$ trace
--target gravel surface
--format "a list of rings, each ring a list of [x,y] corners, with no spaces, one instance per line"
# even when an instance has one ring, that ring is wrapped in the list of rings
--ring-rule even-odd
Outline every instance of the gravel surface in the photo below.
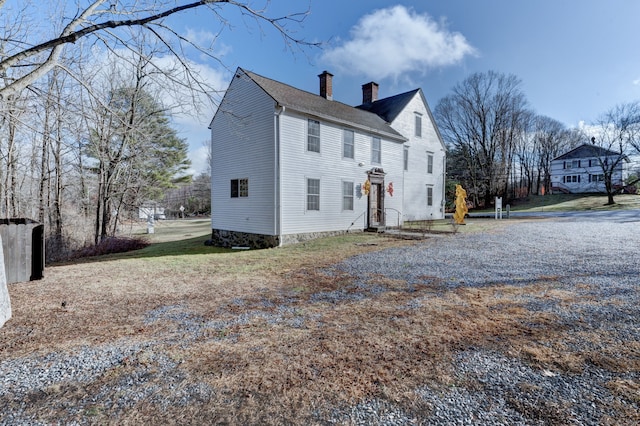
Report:
[[[434,238],[425,243],[355,256],[326,270],[327,274],[351,274],[354,278],[350,287],[339,291],[315,293],[309,303],[348,303],[389,291],[379,277],[405,281],[408,291],[418,284],[429,284],[443,293],[461,287],[483,287],[501,285],[528,286],[553,276],[556,288],[571,290],[599,303],[560,304],[551,297],[548,302],[522,296],[522,301],[531,311],[551,313],[576,332],[597,330],[610,341],[621,342],[640,341],[640,264],[636,252],[640,246],[639,222],[546,220],[514,224],[499,231]],[[543,425],[556,415],[559,424],[590,425],[605,423],[632,424],[610,409],[615,405],[636,413],[640,412],[639,400],[612,393],[607,383],[620,379],[640,386],[640,372],[609,371],[595,365],[587,365],[583,371],[570,373],[536,368],[508,355],[484,348],[469,348],[457,354],[455,369],[456,384],[444,389],[425,386],[415,389],[415,393],[430,409],[423,413],[408,413],[392,402],[374,399],[318,415],[318,423],[366,425]],[[208,385],[193,380],[187,382],[176,361],[156,350],[156,346],[165,343],[187,345],[204,336],[232,341],[237,337],[222,332],[230,326],[249,323],[252,318],[262,318],[267,324],[299,328],[322,319],[303,315],[290,305],[299,302],[293,297],[276,306],[266,299],[262,307],[253,305],[240,314],[216,321],[204,320],[180,305],[165,306],[147,313],[146,322],[169,321],[179,330],[157,342],[144,344],[123,341],[96,347],[81,347],[70,353],[55,353],[0,361],[0,398],[14,401],[11,410],[0,413],[0,425],[43,424],[25,413],[29,394],[57,385],[90,383],[94,378],[134,359],[141,366],[120,380],[118,398],[110,400],[108,389],[84,397],[73,406],[65,408],[71,417],[99,401],[114,412],[125,410],[140,400],[158,398],[158,407],[204,401],[217,391]],[[599,350],[596,343],[574,339],[572,350]],[[410,301],[402,309],[417,309],[430,301],[423,296]],[[147,383],[150,371],[164,378],[162,385]],[[245,300],[234,299],[234,306],[244,306]],[[173,395],[168,400],[157,395]],[[92,423],[90,418],[78,424]]]

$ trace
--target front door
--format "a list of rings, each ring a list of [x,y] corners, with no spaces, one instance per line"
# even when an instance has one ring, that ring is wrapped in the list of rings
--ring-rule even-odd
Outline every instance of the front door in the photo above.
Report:
[[[369,227],[377,227],[384,226],[383,216],[383,200],[381,199],[381,195],[383,192],[382,185],[378,183],[372,183],[370,188],[369,201]]]
[[[368,198],[368,228],[378,231],[385,226],[384,201],[384,172],[380,169],[374,169],[368,173],[369,175],[370,188]]]

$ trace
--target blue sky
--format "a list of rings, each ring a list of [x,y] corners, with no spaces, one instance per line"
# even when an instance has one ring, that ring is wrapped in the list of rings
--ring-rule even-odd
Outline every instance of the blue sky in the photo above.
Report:
[[[326,69],[334,74],[333,93],[335,100],[354,105],[361,103],[361,85],[372,80],[380,84],[380,98],[421,87],[432,109],[457,84],[473,73],[493,70],[519,77],[531,107],[536,113],[557,119],[569,127],[591,122],[608,109],[619,103],[640,99],[640,0],[547,0],[527,1],[507,0],[391,1],[369,0],[276,0],[267,5],[267,15],[276,16],[311,9],[303,24],[288,27],[296,37],[324,44],[322,49],[288,50],[280,35],[264,23],[260,26],[225,6],[219,11],[231,24],[222,30],[215,42],[222,64],[196,56],[191,59],[200,63],[220,88],[225,89],[236,67],[241,67],[314,93],[318,91],[318,74]],[[205,39],[220,30],[220,23],[203,11],[172,17],[173,22],[182,33]],[[208,138],[207,126],[211,117],[206,114],[200,121],[184,120],[181,126],[182,134],[189,139],[195,169],[202,169],[202,142]],[[259,8],[265,5],[264,0],[252,3]]]

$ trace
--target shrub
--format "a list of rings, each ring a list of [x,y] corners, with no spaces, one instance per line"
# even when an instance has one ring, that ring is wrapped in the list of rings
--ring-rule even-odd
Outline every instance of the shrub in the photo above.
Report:
[[[78,258],[104,255],[109,254],[120,253],[137,250],[147,247],[150,243],[145,239],[138,237],[110,237],[103,240],[96,245],[88,246],[76,251],[73,257]]]

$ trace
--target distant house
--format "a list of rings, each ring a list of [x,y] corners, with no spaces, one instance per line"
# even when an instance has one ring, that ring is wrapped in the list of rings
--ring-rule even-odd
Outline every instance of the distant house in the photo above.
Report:
[[[150,217],[156,220],[161,219],[166,219],[165,208],[163,207],[159,207],[154,203],[145,203],[139,207],[138,212],[138,218],[140,219],[149,220]]]
[[[628,176],[629,159],[620,153],[591,144],[584,144],[552,160],[551,165],[551,189],[556,192],[573,193],[606,193],[603,166],[604,170],[608,170],[618,161],[612,171],[612,186],[617,187],[625,187]]]
[[[326,71],[320,74],[320,94],[313,94],[242,69],[238,68],[210,125],[212,161],[212,239],[215,245],[228,246],[273,247],[311,238],[357,230],[381,231],[390,226],[397,227],[407,220],[439,219],[444,217],[444,197],[445,147],[421,89],[378,100],[378,84],[373,82],[363,85],[363,105],[353,107],[333,100],[332,75]]]

